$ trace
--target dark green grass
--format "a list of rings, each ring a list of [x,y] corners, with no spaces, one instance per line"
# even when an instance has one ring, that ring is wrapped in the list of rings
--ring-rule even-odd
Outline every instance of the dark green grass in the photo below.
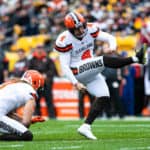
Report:
[[[98,140],[94,141],[88,140],[84,137],[80,135],[76,132],[77,129],[83,121],[66,121],[50,120],[43,123],[38,123],[32,126],[31,126],[30,130],[33,132],[34,136],[34,140],[31,142],[0,142],[0,150],[10,150],[8,149],[15,150],[150,150],[150,121],[128,121],[120,120],[116,121],[108,120],[104,121],[100,120],[95,121],[92,127],[93,133],[97,136]]]

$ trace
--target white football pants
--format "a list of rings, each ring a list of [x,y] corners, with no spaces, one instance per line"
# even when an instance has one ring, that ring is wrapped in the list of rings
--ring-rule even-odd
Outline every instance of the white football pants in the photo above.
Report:
[[[20,136],[29,129],[27,129],[27,128],[17,121],[12,119],[7,116],[0,116],[0,134],[7,133],[11,134],[20,135]]]
[[[77,78],[78,82],[79,81],[85,85],[86,86],[89,93],[97,97],[110,96],[108,87],[102,74],[101,73],[103,70],[104,69],[103,56],[99,56],[101,57],[96,57],[92,59],[88,59],[81,62],[80,62],[75,66],[74,67],[78,68],[78,74],[74,76]]]

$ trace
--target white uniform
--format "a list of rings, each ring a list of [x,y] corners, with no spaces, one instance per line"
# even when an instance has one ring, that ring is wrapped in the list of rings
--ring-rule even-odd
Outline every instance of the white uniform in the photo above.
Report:
[[[8,117],[7,114],[12,111],[25,104],[28,100],[33,99],[34,99],[37,94],[36,93],[36,92],[31,85],[28,84],[23,82],[18,82],[16,83],[10,83],[5,86],[5,85],[0,86],[0,132],[3,133],[8,133],[21,134],[27,131],[28,129],[20,123]]]
[[[98,57],[94,57],[93,53],[94,49],[94,43],[95,39],[106,42],[108,43],[110,48],[114,50],[116,50],[116,39],[111,35],[105,32],[100,31],[96,24],[88,23],[87,25],[88,29],[87,33],[83,38],[82,40],[79,40],[72,35],[69,31],[65,31],[59,35],[56,41],[55,50],[57,50],[60,54],[60,60],[62,68],[66,76],[70,79],[73,84],[75,84],[79,81],[87,86],[87,88],[88,92],[97,97],[105,96],[109,96],[109,93],[108,88],[103,77],[100,73],[103,70],[104,66],[103,62],[103,58],[102,56]]]

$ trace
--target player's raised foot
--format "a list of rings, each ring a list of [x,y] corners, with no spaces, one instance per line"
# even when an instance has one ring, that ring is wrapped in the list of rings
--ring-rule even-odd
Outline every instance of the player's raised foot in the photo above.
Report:
[[[97,140],[97,139],[93,134],[91,130],[91,129],[90,125],[86,124],[81,125],[77,130],[78,132],[79,133],[87,138],[91,140]]]
[[[145,64],[146,58],[145,59],[146,55],[145,57],[146,53],[146,48],[148,47],[144,44],[143,44],[140,49],[135,50],[136,52],[136,56],[138,59],[140,64]]]

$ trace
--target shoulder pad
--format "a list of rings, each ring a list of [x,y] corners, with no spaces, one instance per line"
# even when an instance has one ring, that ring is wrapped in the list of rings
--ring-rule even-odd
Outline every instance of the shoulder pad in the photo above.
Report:
[[[100,30],[97,24],[95,23],[89,23],[87,24],[90,35],[94,38],[96,38],[98,35],[100,31]]]
[[[69,43],[67,32],[62,32],[64,33],[60,34],[56,41],[55,46],[54,47],[56,51],[63,52],[67,52],[71,50],[72,49],[72,45],[73,44]]]

